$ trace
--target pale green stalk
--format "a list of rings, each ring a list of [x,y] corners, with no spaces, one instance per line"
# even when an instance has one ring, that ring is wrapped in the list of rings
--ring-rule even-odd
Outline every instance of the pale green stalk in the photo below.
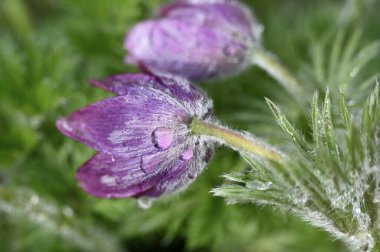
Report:
[[[262,144],[244,135],[239,132],[214,124],[202,121],[194,118],[190,125],[191,130],[196,134],[210,136],[215,137],[223,141],[228,145],[240,151],[246,152],[264,158],[274,161],[280,161],[284,158],[277,152],[269,149]]]
[[[304,93],[303,87],[302,86],[294,75],[285,68],[273,54],[261,48],[253,49],[252,56],[252,63],[256,65],[264,70],[276,80],[291,94],[298,100],[301,98]]]

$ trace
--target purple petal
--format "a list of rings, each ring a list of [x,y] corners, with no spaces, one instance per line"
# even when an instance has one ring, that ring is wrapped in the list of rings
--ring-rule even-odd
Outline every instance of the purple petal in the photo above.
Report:
[[[144,22],[136,26],[129,34],[125,43],[125,46],[129,52],[131,58],[155,74],[162,75],[174,75],[187,77],[191,79],[198,79],[198,77],[206,75],[211,77],[216,75],[215,69],[216,55],[219,61],[219,55],[223,54],[221,40],[216,37],[212,31],[199,29],[197,25],[192,25],[191,23],[179,21],[175,19],[165,19],[161,20]],[[197,42],[202,39],[201,43]],[[199,65],[203,65],[200,69]],[[170,69],[170,74],[167,70]]]
[[[160,174],[148,174],[143,171],[140,166],[140,158],[129,159],[114,156],[102,153],[98,153],[91,159],[84,164],[77,172],[77,179],[81,187],[87,192],[95,196],[100,197],[114,198],[135,196],[154,187],[160,179]]]
[[[178,159],[170,168],[165,170],[160,179],[155,186],[144,191],[134,196],[136,197],[140,197],[144,196],[149,197],[158,197],[164,193],[169,193],[177,190],[182,187],[183,188],[187,187],[189,181],[193,179],[188,176],[189,170],[189,166],[190,168],[192,162],[190,160],[184,161]]]
[[[185,0],[178,0],[176,1],[171,3],[163,6],[159,10],[157,14],[158,17],[164,17],[168,15],[173,11],[177,9],[182,8],[191,7],[197,4],[200,5],[210,4],[214,5],[215,4],[223,4],[234,3],[234,0]]]
[[[157,128],[173,124],[183,124],[180,120],[188,120],[188,112],[175,99],[171,98],[166,94],[157,90],[144,89],[142,86],[137,88],[130,88],[128,95],[114,97],[100,101],[57,121],[57,126],[60,131],[66,135],[91,147],[101,152],[112,154],[132,157],[157,152],[157,148],[152,140],[152,134]],[[184,141],[183,136],[175,138],[174,145]]]
[[[148,88],[149,87],[159,90],[168,94],[173,97],[178,98],[179,102],[186,103],[187,107],[194,111],[198,104],[201,103],[210,110],[212,110],[212,105],[205,93],[196,86],[191,84],[190,82],[182,78],[169,78],[161,77],[145,74],[119,74],[121,75],[116,75],[106,78],[98,80],[91,80],[90,83],[91,84],[104,89],[108,91],[113,92],[119,95],[124,95],[128,94],[128,90],[140,87]]]
[[[158,152],[156,153],[148,155],[145,155],[141,156],[140,163],[140,167],[144,172],[148,174],[153,173],[162,168],[162,166],[166,165],[172,162],[168,161],[168,159],[172,157],[168,157],[168,153],[166,152]]]
[[[157,197],[163,194],[167,194],[180,191],[186,189],[193,181],[194,183],[196,177],[201,173],[213,154],[213,146],[208,143],[203,143],[202,146],[194,147],[196,146],[189,146],[185,148],[179,158],[178,162],[173,162],[169,169],[166,170],[156,185],[149,189],[134,196],[136,197]],[[199,151],[195,151],[197,147]],[[180,157],[186,156],[186,158],[182,158]]]
[[[118,95],[123,95],[127,94],[128,90],[131,86],[143,86],[147,84],[147,83],[151,83],[152,85],[157,84],[156,78],[154,76],[143,74],[119,74],[121,75],[116,75],[106,78],[98,80],[94,79],[89,81],[92,85],[99,87],[107,91],[113,92],[114,93]]]
[[[226,0],[191,1],[187,0],[188,1],[181,1],[172,3],[165,6],[159,11],[159,16],[165,18],[181,17],[186,19],[200,14],[201,13],[207,14],[207,21],[205,18],[203,25],[207,26],[214,25],[217,29],[225,25],[225,28],[234,29],[237,31],[250,34],[254,28],[260,28],[256,20],[254,20],[250,10],[245,6],[236,1]]]
[[[170,192],[188,184],[188,181],[193,179],[188,176],[189,167],[193,162],[189,160],[185,161],[181,160],[172,153],[167,152],[163,152],[158,154],[152,155],[146,161],[146,167],[143,169],[140,158],[128,158],[101,153],[97,154],[83,165],[77,172],[77,179],[81,187],[87,192],[98,197],[114,198],[125,197],[139,197],[144,196],[157,197],[166,192]],[[152,170],[147,172],[147,167]],[[172,157],[175,157],[171,160],[168,160]]]

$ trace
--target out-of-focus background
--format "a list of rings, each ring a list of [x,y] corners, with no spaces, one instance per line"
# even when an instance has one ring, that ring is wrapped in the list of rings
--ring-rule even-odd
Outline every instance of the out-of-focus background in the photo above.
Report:
[[[77,185],[75,179],[75,170],[94,153],[91,149],[59,134],[54,124],[58,118],[110,95],[87,85],[89,79],[125,72],[137,72],[137,68],[124,65],[123,39],[128,30],[136,23],[153,15],[164,0],[0,0],[0,251],[8,252],[19,251],[57,252],[66,251],[218,251],[291,252],[298,251],[346,251],[343,246],[325,233],[304,223],[288,213],[253,205],[227,205],[223,199],[212,196],[209,190],[223,183],[222,174],[244,168],[245,164],[232,151],[220,148],[206,171],[185,193],[158,202],[149,209],[140,209],[134,199],[98,199],[85,194]],[[316,53],[311,48],[322,48],[320,54],[330,55],[332,37],[344,27],[343,40],[359,30],[363,43],[380,38],[380,5],[378,0],[308,0],[251,0],[246,2],[265,26],[263,43],[267,49],[276,53],[283,63],[300,76],[307,70]],[[202,84],[214,101],[217,117],[230,126],[249,131],[276,144],[276,129],[274,120],[264,102],[264,97],[268,97],[281,105],[291,115],[293,103],[281,87],[261,70],[253,67],[238,76]],[[300,119],[300,125],[309,123]],[[372,64],[371,68],[380,67]]]

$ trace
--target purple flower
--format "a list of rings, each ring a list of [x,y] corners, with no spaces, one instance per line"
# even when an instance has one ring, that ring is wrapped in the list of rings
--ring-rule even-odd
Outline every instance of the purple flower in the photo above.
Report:
[[[232,0],[180,0],[165,6],[160,10],[156,19],[145,21],[132,28],[125,41],[125,46],[129,53],[128,62],[137,64],[146,71],[162,75],[177,75],[193,80],[205,79],[230,75],[238,72],[250,65],[252,56],[252,49],[260,43],[262,27],[253,17],[246,6]]]
[[[213,152],[213,145],[201,137],[193,135],[188,127],[193,118],[200,118],[206,121],[211,120],[212,103],[202,91],[184,79],[170,79],[141,74],[123,74],[100,80],[89,81],[94,85],[117,94],[117,96],[100,101],[71,114],[67,117],[59,120],[56,125],[62,133],[95,149],[99,152],[78,170],[77,177],[80,185],[86,192],[99,197],[139,197],[144,196],[152,198],[186,188],[202,171]]]

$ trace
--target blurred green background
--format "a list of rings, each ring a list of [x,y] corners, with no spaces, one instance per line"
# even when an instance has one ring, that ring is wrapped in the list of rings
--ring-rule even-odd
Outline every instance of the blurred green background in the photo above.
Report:
[[[60,134],[55,127],[55,121],[60,117],[110,95],[87,85],[89,79],[125,72],[137,72],[136,68],[124,64],[123,39],[129,28],[138,22],[153,15],[164,0],[0,0],[0,251],[55,251],[248,251],[262,252],[287,251],[346,251],[344,247],[324,232],[309,226],[297,218],[270,208],[251,205],[227,205],[222,198],[213,197],[208,191],[223,183],[222,174],[244,168],[245,164],[232,151],[220,148],[206,171],[185,193],[159,201],[148,210],[140,209],[134,199],[98,199],[85,194],[77,185],[75,179],[75,170],[93,154],[92,150]],[[277,54],[288,67],[302,77],[311,61],[310,45],[323,44],[329,51],[329,39],[344,26],[348,37],[353,29],[361,31],[363,43],[380,38],[379,0],[338,1],[330,0],[282,0],[246,0],[246,4],[250,6],[265,27],[263,43],[267,49]],[[277,143],[275,122],[264,102],[264,97],[268,97],[281,105],[292,116],[293,103],[281,87],[261,70],[253,67],[237,76],[202,84],[214,101],[216,114],[222,121],[233,127],[250,131],[272,143]],[[309,123],[295,116],[293,120],[301,126]],[[371,66],[379,69],[379,64]]]

